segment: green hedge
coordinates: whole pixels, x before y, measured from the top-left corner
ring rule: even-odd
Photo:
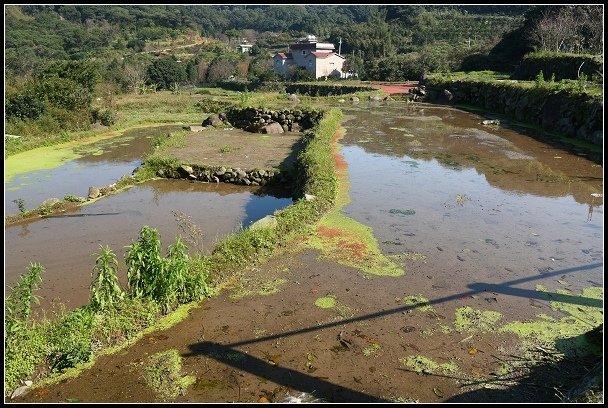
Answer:
[[[591,95],[587,92],[578,90],[560,89],[558,84],[547,83],[534,85],[530,83],[521,83],[513,81],[503,81],[468,79],[450,79],[443,76],[436,75],[427,78],[426,84],[430,100],[435,101],[440,101],[444,90],[449,90],[453,95],[452,103],[467,104],[478,106],[488,111],[501,113],[516,120],[540,126],[544,129],[555,132],[573,138],[584,140],[599,146],[603,145],[603,98],[599,95]]]
[[[549,80],[554,75],[554,80],[571,79],[578,79],[579,69],[581,74],[585,74],[589,78],[598,76],[597,71],[602,72],[602,62],[595,56],[588,54],[558,53],[553,52],[533,52],[525,55],[521,63],[516,69],[510,78],[520,80],[534,80],[542,69],[545,80]]]
[[[374,89],[369,86],[335,85],[337,84],[316,84],[297,83],[293,84],[286,85],[286,92],[311,96],[331,96],[349,94],[358,92],[373,91]]]

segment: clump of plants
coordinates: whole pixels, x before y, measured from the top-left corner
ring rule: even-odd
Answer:
[[[148,386],[158,395],[164,400],[170,400],[174,399],[180,395],[184,395],[187,388],[197,380],[194,376],[182,376],[182,359],[176,349],[171,349],[166,351],[154,354],[148,360],[147,366],[145,368],[144,378]]]
[[[12,201],[17,205],[17,206],[21,214],[26,212],[25,204],[25,200],[21,198],[19,198]]]
[[[432,374],[438,371],[445,373],[452,372],[456,372],[459,368],[457,364],[452,361],[450,361],[447,363],[440,364],[429,358],[421,355],[413,355],[415,356],[410,356],[400,359],[401,363],[412,370],[419,374]]]
[[[174,244],[169,246],[166,256],[162,256],[160,237],[155,229],[144,226],[140,232],[138,240],[128,247],[126,258],[128,287],[124,291],[120,286],[118,278],[118,264],[115,253],[108,247],[102,247],[93,269],[93,278],[90,287],[90,304],[70,312],[60,311],[52,321],[30,319],[31,305],[38,298],[32,293],[39,287],[44,269],[40,264],[31,264],[27,274],[23,275],[6,300],[5,335],[5,389],[10,392],[24,379],[36,372],[59,373],[77,365],[91,360],[96,349],[105,345],[115,345],[154,323],[161,314],[165,314],[183,304],[199,300],[211,294],[208,282],[208,262],[197,258],[189,258],[186,246],[179,236]]]
[[[180,304],[201,299],[207,295],[209,289],[206,284],[200,286],[200,283],[206,281],[206,270],[190,271],[189,266],[189,257],[187,253],[187,248],[180,237],[176,237],[176,242],[168,248],[167,256],[163,257],[160,250],[161,244],[158,231],[145,225],[140,232],[138,240],[128,247],[126,257],[128,286],[130,294],[135,298],[146,297],[153,299],[162,309],[166,313]]]

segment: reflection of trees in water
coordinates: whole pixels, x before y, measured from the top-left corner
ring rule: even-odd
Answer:
[[[591,196],[591,203],[589,203],[589,207],[588,214],[587,222],[591,221],[594,208],[594,206],[600,206],[602,205],[601,201],[600,204],[596,204],[596,199],[603,197],[603,195],[598,193],[592,193]],[[597,200],[600,201],[602,200]]]
[[[597,172],[592,166],[592,162],[585,161],[581,164],[576,160],[584,160],[566,153],[558,159],[541,151],[538,155],[527,146],[519,146],[507,139],[499,136],[504,129],[491,130],[494,134],[482,129],[455,126],[462,117],[463,122],[471,124],[471,115],[455,115],[452,109],[449,114],[451,116],[450,123],[438,120],[421,120],[411,116],[406,119],[401,111],[395,114],[398,119],[387,124],[362,112],[348,123],[355,131],[347,132],[343,144],[355,144],[369,153],[399,158],[406,156],[418,160],[428,161],[437,160],[445,169],[456,170],[464,168],[474,168],[478,174],[483,175],[489,184],[503,190],[519,192],[545,197],[562,197],[572,195],[576,202],[591,204],[594,197],[590,195],[602,190],[603,177],[600,168]],[[378,136],[373,133],[379,129],[386,135]],[[431,114],[442,115],[436,107]],[[412,112],[419,115],[424,114],[423,109]],[[362,139],[367,139],[365,143],[356,143]],[[511,159],[513,154],[520,159]],[[594,207],[602,204],[595,202]]]
[[[20,225],[20,228],[19,237],[26,237],[30,232],[29,227],[28,229],[29,224],[28,223],[24,223]]]

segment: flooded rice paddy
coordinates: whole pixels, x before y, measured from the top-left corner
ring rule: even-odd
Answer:
[[[107,357],[77,379],[31,393],[31,400],[138,402],[157,400],[133,364],[172,346],[182,353],[186,370],[199,378],[178,402],[257,401],[280,400],[290,391],[302,391],[329,401],[464,402],[510,401],[543,402],[556,400],[554,387],[537,387],[548,378],[538,374],[530,377],[532,388],[522,388],[524,383],[503,388],[500,381],[518,379],[503,362],[520,359],[519,341],[506,325],[542,324],[558,318],[546,329],[566,345],[570,331],[563,326],[591,327],[589,309],[602,307],[601,299],[580,296],[582,288],[603,287],[603,168],[592,161],[537,141],[520,129],[480,125],[481,117],[449,108],[391,103],[346,108],[343,124],[346,131],[335,159],[350,197],[340,199],[342,227],[356,224],[350,217],[372,228],[381,251],[405,269],[405,275],[378,276],[320,257],[316,250],[289,252],[255,268],[256,293],[263,297],[223,292],[169,330],[149,335],[128,351]],[[159,225],[165,248],[178,232],[171,211],[184,211],[205,231],[205,248],[211,249],[212,237],[240,220],[260,219],[279,198],[261,195],[262,191],[228,185],[205,185],[167,180],[143,184],[116,196],[109,196],[75,213],[8,228],[13,254],[23,250],[33,241],[29,256],[45,254],[60,272],[51,277],[52,290],[86,293],[94,253],[101,243],[133,240],[142,224]],[[567,378],[570,371],[565,365],[555,365],[557,376]],[[61,276],[76,262],[84,263],[69,275]],[[44,247],[54,241],[62,241],[51,249]],[[122,255],[120,242],[112,247]],[[505,368],[509,378],[496,373]],[[554,301],[568,307],[553,308]],[[549,293],[538,293],[541,284]],[[596,297],[597,289],[585,292]],[[486,378],[491,388],[479,382]]]
[[[20,211],[14,200],[23,199],[26,209],[31,209],[37,207],[45,200],[52,197],[62,199],[65,195],[87,196],[89,186],[99,187],[116,182],[122,175],[130,175],[141,162],[142,157],[151,150],[151,143],[155,138],[181,129],[181,126],[172,125],[147,128],[139,128],[126,131],[120,136],[73,148],[73,154],[81,157],[74,160],[67,161],[57,168],[39,170],[18,174],[5,183],[5,214],[16,214]]]
[[[500,293],[501,304],[493,307],[512,309],[520,317],[529,306],[525,295],[532,297],[537,285],[579,293],[583,287],[603,286],[603,172],[601,166],[585,158],[551,147],[517,131],[504,127],[482,125],[480,116],[452,109],[436,107],[410,108],[402,106],[398,107],[378,106],[370,110],[346,109],[346,136],[341,140],[343,157],[348,164],[351,203],[342,210],[346,215],[372,227],[382,251],[405,266],[409,292],[413,290],[432,299],[477,290],[495,302]]]
[[[37,293],[42,297],[41,307],[46,308],[57,298],[71,309],[87,303],[92,270],[101,245],[110,247],[119,257],[119,264],[124,268],[123,258],[126,246],[135,241],[142,226],[147,225],[159,230],[164,249],[173,243],[177,235],[189,236],[181,230],[175,214],[181,214],[202,230],[202,252],[209,253],[219,239],[290,204],[292,200],[284,190],[219,184],[194,183],[182,180],[157,180],[141,184],[118,194],[105,197],[93,203],[81,207],[74,212],[16,224],[5,228],[5,293],[33,261],[45,266],[41,290]],[[122,137],[111,139],[82,148],[97,154],[85,154],[82,158],[68,162],[55,170],[42,170],[15,177],[9,184],[16,185],[25,179],[37,179],[36,183],[22,187],[12,192],[32,203],[51,197],[61,197],[65,194],[85,195],[90,185],[100,186],[114,182],[124,174],[129,174],[141,163],[141,158],[150,148],[150,138],[180,128],[173,126],[127,132]],[[5,198],[5,211],[12,197],[7,190]]]
[[[585,158],[547,145],[509,127],[483,126],[479,116],[446,107],[424,107],[397,104],[345,109],[345,137],[341,140],[343,156],[348,165],[351,203],[344,208],[343,213],[372,228],[382,251],[405,268],[409,288],[431,299],[476,290],[494,300],[501,294],[501,309],[512,309],[517,316],[534,314],[521,298],[534,293],[538,285],[580,293],[581,288],[603,285],[603,167]],[[288,205],[292,200],[279,193],[266,194],[254,188],[164,180],[146,183],[86,206],[76,212],[5,228],[5,279],[12,285],[30,262],[41,262],[46,268],[42,292],[46,304],[56,297],[73,308],[86,303],[93,264],[100,245],[108,245],[122,258],[124,247],[134,241],[142,225],[158,228],[165,248],[180,232],[174,211],[182,212],[203,230],[205,252],[209,252],[218,238]],[[20,194],[31,202],[65,194],[83,195],[89,185],[102,185],[116,180],[121,174],[129,174],[138,164],[151,139],[150,129],[145,133],[123,135],[130,140],[113,140],[94,147],[94,152],[54,170],[16,177],[6,186],[5,211],[10,207],[11,197]],[[40,192],[22,184],[25,177],[40,177]],[[74,180],[73,187],[67,188],[61,180]],[[171,129],[157,128],[155,132],[167,132]]]

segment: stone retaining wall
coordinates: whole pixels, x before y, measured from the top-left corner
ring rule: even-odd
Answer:
[[[452,80],[440,78],[427,78],[426,83],[429,101],[446,102],[445,89],[452,95],[450,103],[459,103],[479,106],[491,112],[498,112],[522,122],[538,125],[544,129],[562,134],[568,137],[584,140],[599,146],[603,146],[603,102],[602,98],[583,93],[572,93],[564,90],[560,91],[542,87],[524,87],[510,81],[495,81],[491,82],[464,80]]]
[[[164,178],[176,178],[206,182],[223,182],[235,184],[246,185],[259,186],[275,184],[285,184],[291,182],[291,177],[288,172],[282,172],[277,169],[254,169],[249,171],[236,168],[197,166],[181,165],[174,169],[162,169],[158,170],[157,175]]]
[[[232,126],[249,131],[256,132],[262,127],[274,122],[279,123],[282,127],[284,131],[303,131],[312,128],[318,124],[324,114],[318,110],[284,109],[274,110],[263,108],[246,107],[248,108],[232,108],[226,112],[226,118]]]

